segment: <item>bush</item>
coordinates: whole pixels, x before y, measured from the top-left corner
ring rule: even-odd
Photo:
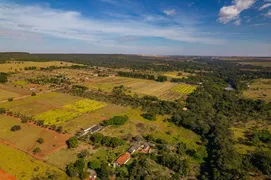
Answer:
[[[115,117],[108,119],[110,120],[106,120],[102,123],[106,126],[111,125],[124,125],[128,120],[128,116],[115,116]]]
[[[145,119],[153,121],[157,120],[156,119],[156,115],[152,114],[142,114],[141,116]]]
[[[78,155],[77,153],[77,157],[80,158],[84,158],[90,155],[90,153],[86,150],[82,150]]]
[[[41,149],[38,147],[37,147],[33,149],[33,153],[36,154],[41,152]]]
[[[96,169],[100,169],[101,167],[101,162],[96,160],[92,160],[94,161],[90,161],[88,164],[88,167],[95,170]]]
[[[9,103],[10,102],[13,101],[13,98],[8,98]]]
[[[0,108],[0,114],[4,114],[6,112],[5,108]]]
[[[74,148],[78,147],[78,140],[76,136],[69,138],[66,142],[68,146],[68,148]]]
[[[36,94],[37,93],[33,92],[32,91],[31,96],[36,96]]]
[[[11,127],[11,131],[16,131],[21,130],[21,126],[19,125],[15,125]]]
[[[43,144],[44,143],[44,139],[42,138],[38,138],[37,142],[40,144]]]

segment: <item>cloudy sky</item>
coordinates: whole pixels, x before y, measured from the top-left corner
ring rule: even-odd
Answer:
[[[47,53],[118,53],[141,54],[186,55],[229,55],[252,56],[271,56],[271,0],[0,0],[0,51],[17,51]]]

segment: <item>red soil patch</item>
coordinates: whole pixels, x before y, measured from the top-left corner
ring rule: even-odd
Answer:
[[[16,178],[8,173],[1,169],[0,170],[0,180],[18,180]]]

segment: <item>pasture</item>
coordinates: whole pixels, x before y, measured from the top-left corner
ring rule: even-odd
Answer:
[[[259,79],[252,81],[252,82],[249,86],[249,87],[243,94],[245,98],[252,99],[259,99],[263,100],[267,102],[271,102],[271,79]]]
[[[70,135],[66,135],[55,133],[57,132],[52,131],[36,126],[32,124],[20,123],[22,122],[18,119],[2,115],[0,115],[0,139],[9,143],[15,146],[21,150],[26,152],[30,154],[32,154],[33,149],[36,147],[40,147],[41,151],[37,156],[41,158],[62,147],[66,147],[66,145],[65,141],[70,137]],[[15,125],[19,125],[21,126],[21,130],[14,132],[10,131],[10,128]],[[38,138],[43,138],[44,140],[44,144],[40,144],[36,142]]]
[[[0,64],[0,72],[24,72],[26,67],[30,67],[34,66],[38,68],[38,69],[42,67],[44,68],[52,66],[62,67],[63,66],[68,66],[75,65],[75,64],[67,62],[55,61],[44,62],[40,62],[22,61],[9,61],[9,62],[2,64]]]
[[[16,177],[17,179],[22,180],[27,180],[31,179],[35,177],[44,177],[41,179],[47,179],[49,174],[55,174],[58,180],[64,180],[68,179],[67,175],[62,171],[52,166],[50,166],[40,161],[39,161],[27,154],[10,146],[3,144],[0,143],[0,160],[1,158],[0,168]]]

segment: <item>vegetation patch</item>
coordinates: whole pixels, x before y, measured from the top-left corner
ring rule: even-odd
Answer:
[[[55,110],[51,110],[38,115],[34,117],[37,120],[44,120],[44,125],[60,124],[71,119],[78,117],[81,114],[76,112],[71,112],[61,109],[53,109]]]
[[[13,84],[21,86],[23,86],[27,84],[27,82],[23,80],[17,80],[19,81],[14,81]]]
[[[101,108],[105,107],[108,104],[97,101],[88,99],[83,99],[78,101],[73,104],[65,105],[64,108],[65,108],[77,111],[83,113],[94,111]]]
[[[196,87],[194,86],[189,85],[185,84],[180,84],[171,89],[173,91],[183,94],[189,94],[193,92],[195,89],[196,91]]]

